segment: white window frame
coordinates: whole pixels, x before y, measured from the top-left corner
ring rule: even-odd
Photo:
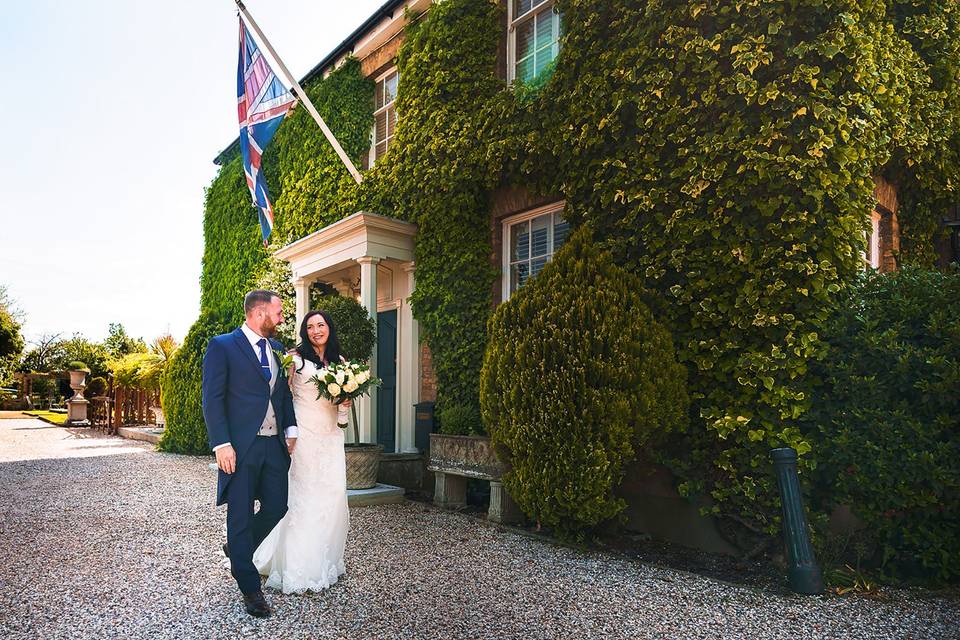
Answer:
[[[507,20],[508,27],[507,48],[507,80],[508,84],[513,82],[516,78],[516,39],[517,27],[521,24],[532,19],[541,12],[547,10],[554,11],[555,0],[548,0],[517,19],[513,14],[516,0],[507,0],[507,11],[508,15]],[[557,55],[559,55],[559,40],[557,44],[558,50]]]
[[[510,271],[511,262],[510,255],[511,240],[510,233],[511,226],[547,214],[562,213],[565,207],[565,201],[558,201],[529,210],[506,218],[502,221],[501,240],[501,301],[507,301],[511,295],[510,286],[511,282]],[[547,262],[552,260],[555,252],[553,231],[551,223],[551,231],[548,240]]]
[[[390,106],[395,104],[396,96],[394,100],[374,111],[374,122],[371,129],[370,144],[368,159],[368,166],[372,167],[375,163],[377,159],[376,154],[376,147],[378,142],[376,138],[376,119],[378,114],[388,109]],[[394,66],[389,69],[374,79],[375,86],[382,81],[394,73],[398,73],[398,79],[397,84],[399,89],[399,74],[397,66]],[[388,150],[393,138],[395,137],[395,129],[394,133],[386,137],[387,147],[385,154]]]
[[[877,210],[872,210],[870,220],[871,227],[869,232],[864,232],[868,250],[861,254],[865,268],[879,269],[881,264],[880,247],[880,224],[882,216]]]

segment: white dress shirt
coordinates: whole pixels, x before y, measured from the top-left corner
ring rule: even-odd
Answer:
[[[275,435],[277,427],[275,410],[270,399],[259,433],[266,435]],[[244,323],[240,328],[249,342],[258,362],[260,361],[260,347],[258,342],[264,338]],[[271,395],[278,378],[279,369],[277,360],[273,353],[269,338],[265,346],[271,374],[270,385]],[[297,438],[299,434],[297,425],[291,425],[284,428],[285,438]],[[227,442],[214,447],[213,451],[232,443]]]

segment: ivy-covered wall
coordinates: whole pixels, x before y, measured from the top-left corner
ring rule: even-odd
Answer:
[[[958,171],[957,9],[949,0],[749,0],[710,3],[697,0],[557,0],[565,28],[555,69],[532,86],[507,87],[497,75],[502,3],[444,0],[408,29],[399,56],[398,130],[388,155],[369,171],[357,190],[302,108],[283,124],[265,159],[275,200],[279,243],[300,236],[358,209],[394,216],[417,223],[414,311],[431,351],[440,389],[439,404],[475,407],[495,270],[490,234],[489,195],[498,186],[522,186],[538,196],[561,195],[568,201],[565,215],[575,226],[589,220],[620,263],[642,279],[652,311],[674,335],[678,358],[689,370],[693,425],[663,455],[683,481],[683,491],[711,496],[717,513],[761,533],[776,529],[775,493],[768,472],[770,446],[793,445],[808,466],[814,463],[798,422],[810,406],[808,363],[826,351],[819,331],[837,297],[858,272],[876,173],[901,184],[904,255],[911,261],[929,264],[938,206],[954,197]],[[245,186],[232,160],[208,191],[203,309],[236,313],[254,267],[263,257]],[[372,118],[372,85],[354,60],[308,89],[341,142],[355,160],[366,151]]]

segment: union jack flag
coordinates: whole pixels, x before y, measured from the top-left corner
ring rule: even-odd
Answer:
[[[268,194],[266,181],[261,168],[262,154],[285,116],[295,103],[295,98],[277,78],[241,19],[240,24],[239,56],[237,80],[238,104],[238,113],[240,128],[240,144],[246,181],[258,211],[263,240],[266,245],[274,224],[273,210]]]

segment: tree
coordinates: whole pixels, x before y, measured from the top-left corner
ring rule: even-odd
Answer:
[[[19,367],[20,371],[46,373],[55,370],[59,362],[66,362],[63,355],[63,342],[59,334],[43,334],[31,343],[33,347],[24,355]]]
[[[92,377],[105,376],[108,370],[108,362],[110,355],[104,344],[91,341],[78,333],[73,335],[70,339],[61,341],[61,353],[53,362],[56,370],[68,370],[67,362],[78,361],[85,363],[90,369]]]
[[[19,359],[24,347],[24,341],[20,331],[20,324],[7,310],[5,306],[0,305],[0,385],[5,384],[15,364]]]
[[[111,358],[116,359],[131,353],[140,353],[148,351],[147,346],[142,338],[133,338],[129,336],[121,323],[109,323],[108,336],[103,344]]]

